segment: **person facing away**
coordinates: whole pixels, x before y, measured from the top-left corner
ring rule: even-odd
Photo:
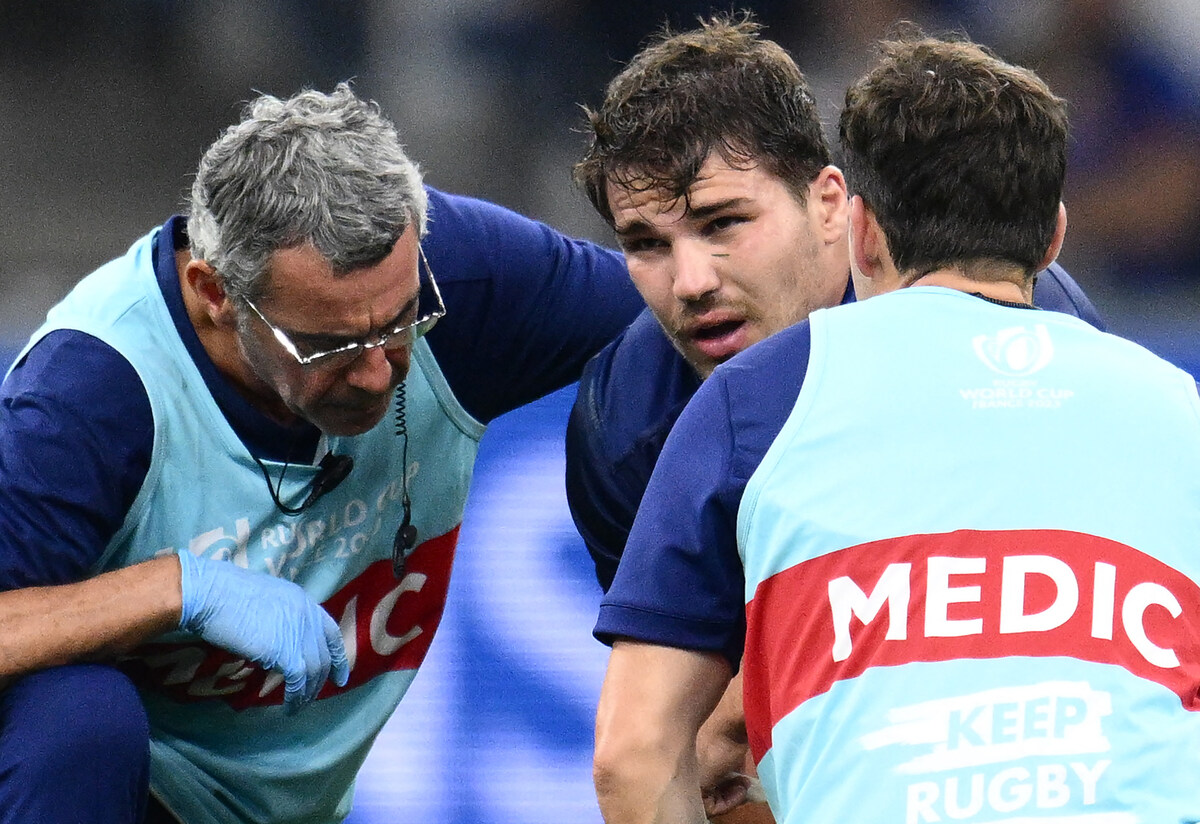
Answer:
[[[816,105],[805,77],[787,50],[768,38],[751,16],[717,15],[689,32],[665,32],[649,43],[609,85],[602,104],[589,114],[590,150],[576,168],[576,178],[601,216],[613,227],[631,276],[649,309],[587,366],[567,426],[566,493],[574,521],[595,563],[597,578],[606,591],[616,571],[638,506],[666,438],[683,407],[718,364],[821,308],[854,301],[847,245],[848,201],[843,173],[833,164]],[[1038,276],[1035,298],[1039,306],[1076,314],[1100,326],[1096,311],[1067,273],[1054,264]],[[737,761],[740,718],[737,683],[712,728],[728,727],[729,736],[704,736],[709,781]]]
[[[613,647],[597,715],[595,785],[606,822],[702,822],[693,737],[740,665],[750,747],[772,810],[780,822],[1192,821],[1200,817],[1200,711],[1200,474],[1200,400],[1195,379],[1135,344],[1106,334],[1074,317],[1034,307],[1034,276],[1058,254],[1067,221],[1061,201],[1068,131],[1065,105],[1036,75],[966,41],[913,35],[883,43],[881,61],[848,90],[838,130],[850,200],[850,257],[859,303],[822,310],[718,367],[699,389],[667,439],[595,629]]]
[[[338,822],[350,812],[355,774],[422,662],[441,615],[478,441],[490,419],[576,380],[582,365],[641,309],[618,253],[568,238],[497,206],[429,189],[380,110],[342,84],[329,94],[308,90],[285,100],[263,95],[204,152],[192,189],[189,217],[174,216],[79,283],[32,336],[0,388],[0,677],[0,822],[31,822]]]

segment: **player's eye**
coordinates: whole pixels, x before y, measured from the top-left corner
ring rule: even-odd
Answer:
[[[748,218],[740,215],[724,215],[714,218],[706,223],[704,227],[704,233],[708,235],[717,234],[732,228],[748,221]]]
[[[634,254],[664,248],[666,243],[656,238],[646,237],[621,238],[619,244],[622,251],[627,253]]]

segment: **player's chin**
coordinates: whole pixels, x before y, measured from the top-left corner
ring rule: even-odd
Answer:
[[[693,347],[687,347],[682,350],[685,359],[702,379],[706,379],[710,377],[715,368],[720,362],[709,357],[704,353]]]

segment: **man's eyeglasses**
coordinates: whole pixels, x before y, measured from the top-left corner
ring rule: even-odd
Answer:
[[[387,351],[394,351],[410,345],[430,331],[436,323],[446,312],[440,292],[422,248],[418,245],[420,263],[417,320],[398,323],[391,328],[373,334],[363,339],[347,341],[329,336],[307,335],[301,340],[295,332],[290,335],[270,322],[248,297],[241,300],[256,314],[271,331],[276,340],[301,366],[316,368],[335,368],[347,366],[367,350],[380,347]]]

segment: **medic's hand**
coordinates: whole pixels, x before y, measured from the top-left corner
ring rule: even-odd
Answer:
[[[208,642],[247,658],[265,669],[280,671],[285,681],[285,706],[293,713],[315,698],[331,672],[338,687],[347,684],[350,668],[339,628],[329,614],[295,583],[265,574],[248,571],[230,562],[197,558],[186,550],[178,553],[181,565],[182,611],[179,628],[197,634]]]

